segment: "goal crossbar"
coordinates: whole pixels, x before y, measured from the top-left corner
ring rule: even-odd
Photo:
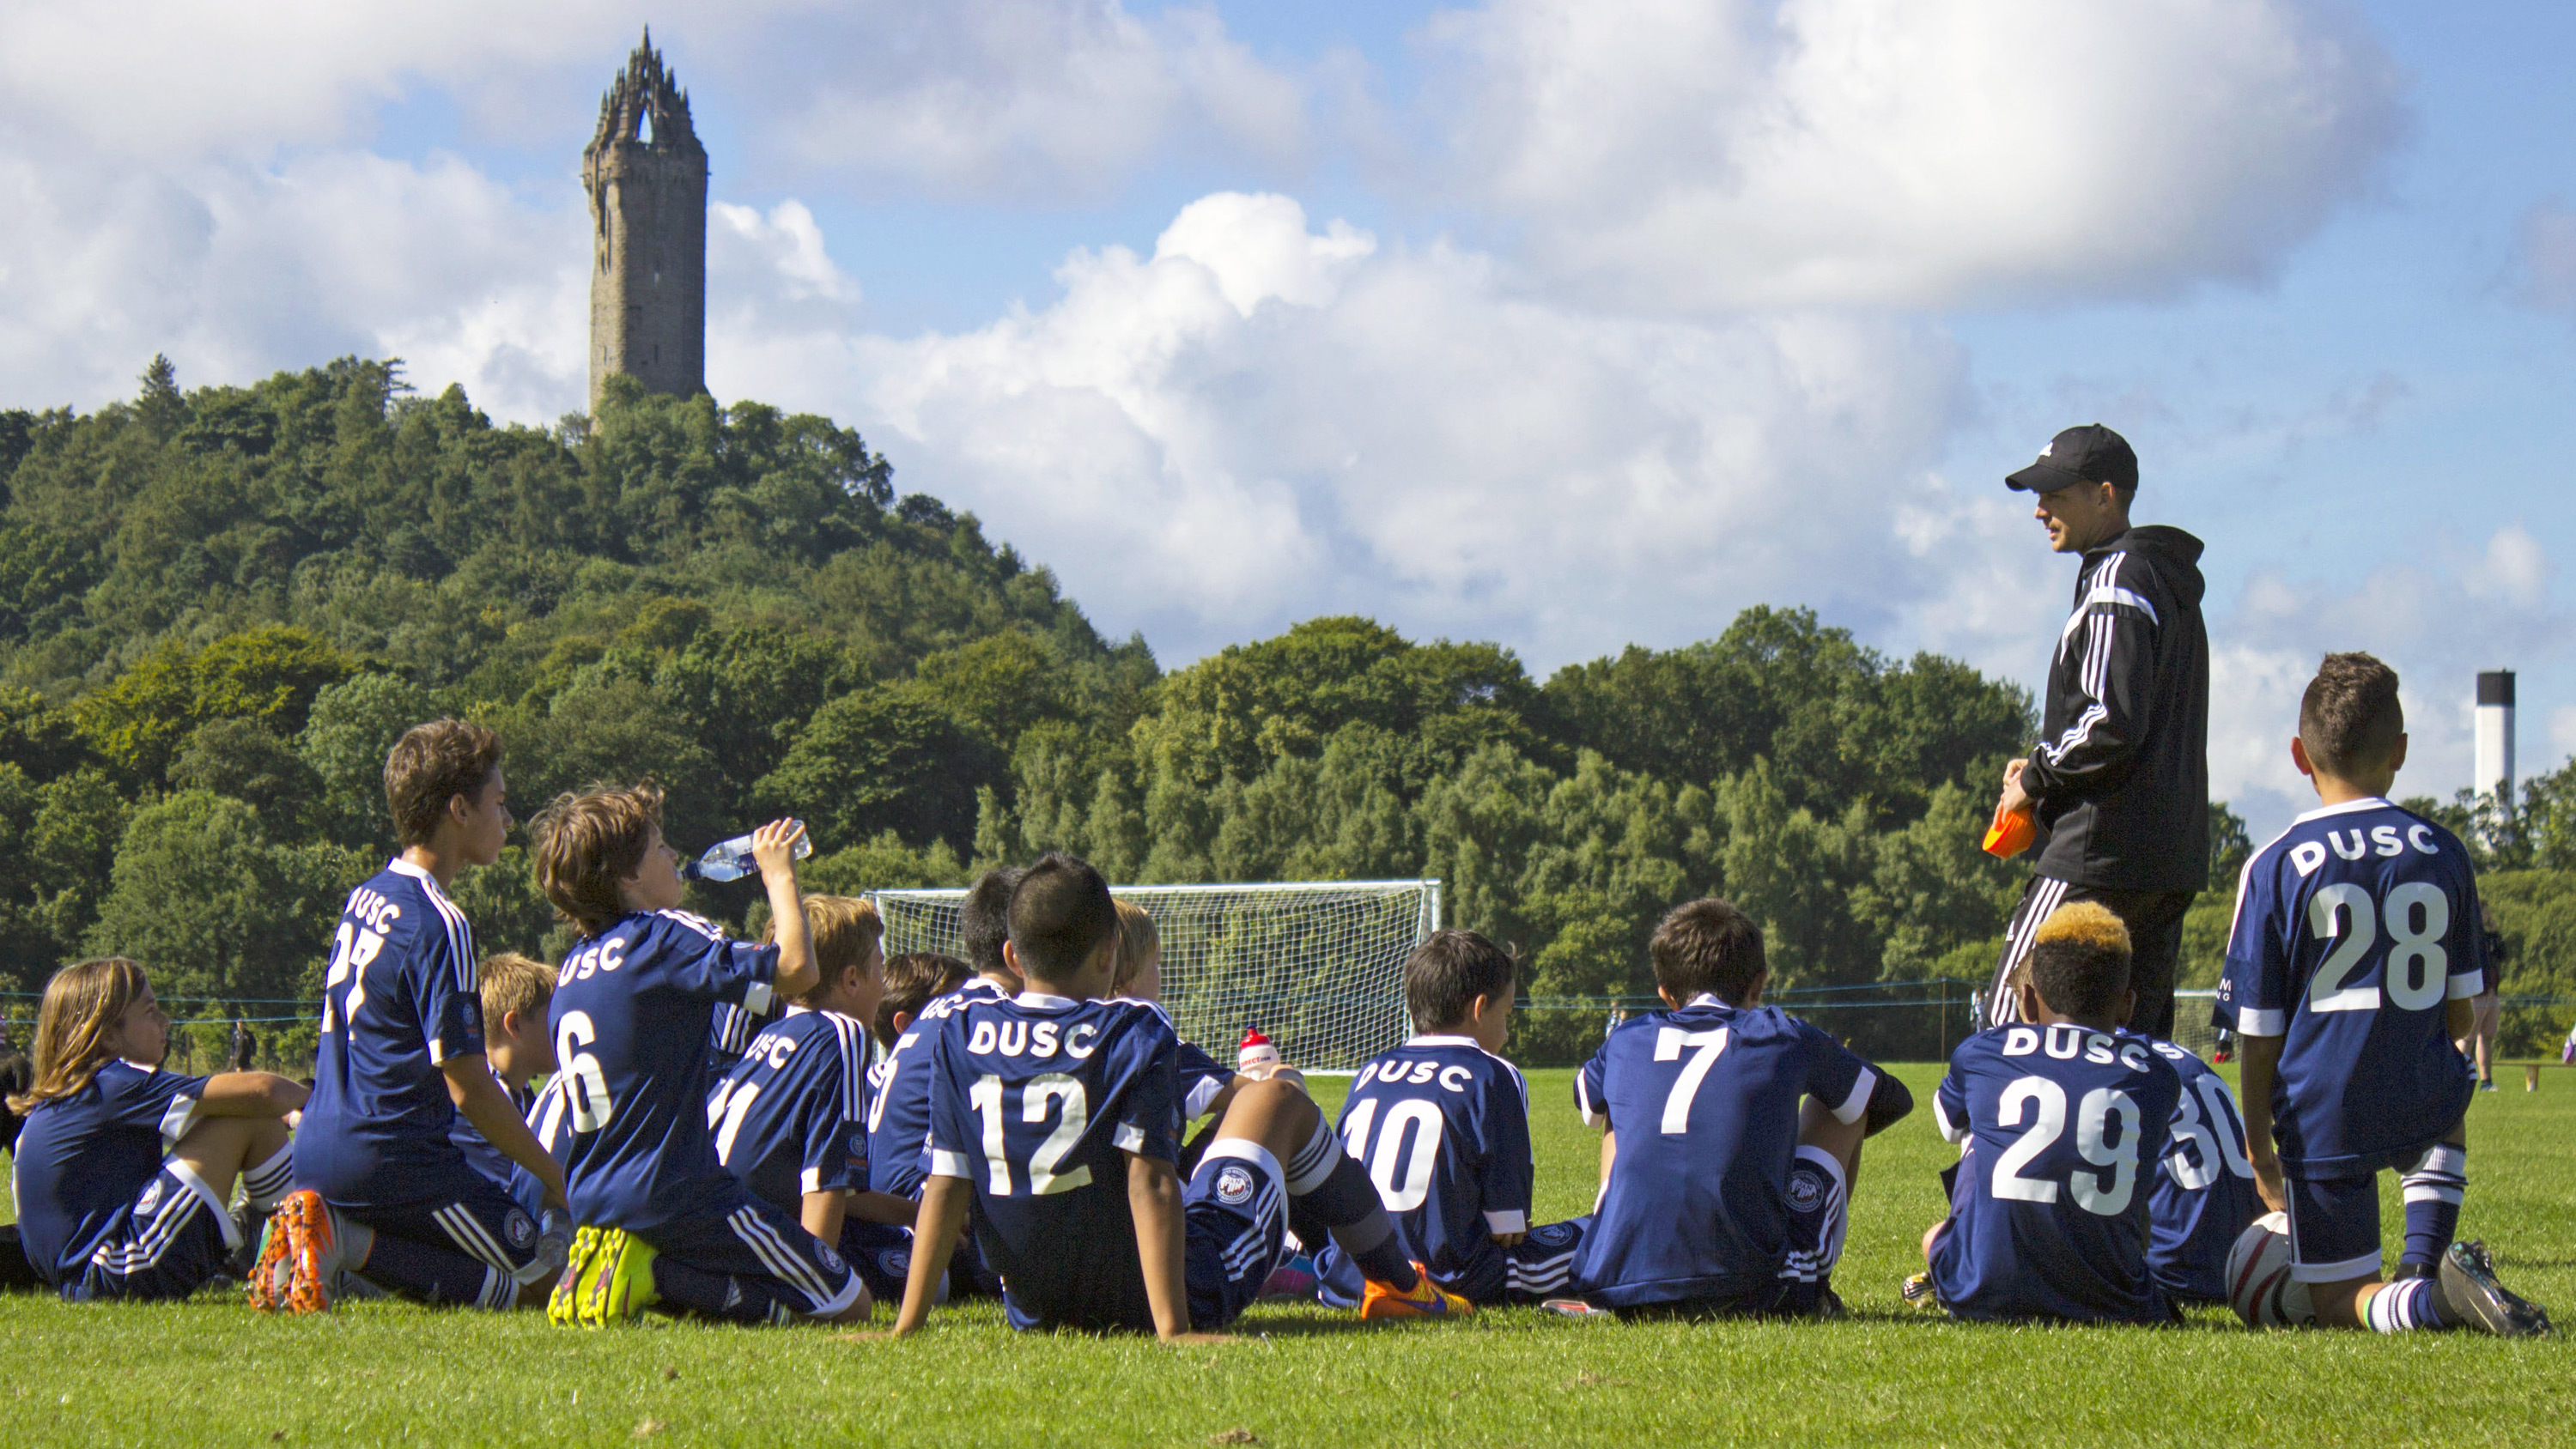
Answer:
[[[1162,945],[1162,1004],[1183,1038],[1227,1064],[1245,1028],[1256,1026],[1280,1045],[1284,1059],[1310,1072],[1349,1072],[1405,1039],[1402,964],[1440,922],[1440,881],[1417,879],[1113,887],[1114,894],[1152,916]],[[884,889],[871,894],[885,925],[885,952],[935,951],[962,956],[962,888]]]

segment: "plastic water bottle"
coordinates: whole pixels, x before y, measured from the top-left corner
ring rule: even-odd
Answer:
[[[746,834],[722,842],[712,847],[700,858],[683,866],[680,874],[687,879],[723,882],[736,880],[756,872],[757,867],[752,848],[753,836]],[[793,850],[793,857],[801,860],[813,854],[810,836],[799,834]]]
[[[1264,1080],[1277,1071],[1283,1061],[1279,1050],[1255,1025],[1248,1030],[1240,1043],[1238,1053],[1238,1074],[1258,1080]]]

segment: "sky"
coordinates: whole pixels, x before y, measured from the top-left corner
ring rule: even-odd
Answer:
[[[711,161],[709,388],[850,423],[894,461],[898,489],[936,494],[1050,568],[1106,635],[1141,633],[1167,668],[1322,613],[1368,613],[1414,636],[1500,640],[1540,676],[1569,661],[1715,636],[1747,604],[1803,605],[1892,656],[1937,650],[2037,689],[2073,580],[2002,479],[2067,424],[2110,423],[2141,455],[2137,515],[2202,537],[2213,667],[2212,790],[2267,832],[2300,808],[2286,749],[2301,686],[2326,649],[2369,648],[2402,670],[2414,749],[2400,791],[2447,796],[2469,782],[2473,673],[2518,669],[2525,775],[2576,752],[2567,399],[2576,380],[2576,7],[2248,0],[1495,0],[1482,5],[819,0],[376,7],[18,0],[0,11],[0,406],[99,406],[166,351],[187,386],[243,382],[344,354],[397,355],[425,393],[456,383],[498,420],[543,424],[583,407],[589,251],[577,168],[604,90],[646,23],[690,97]]]

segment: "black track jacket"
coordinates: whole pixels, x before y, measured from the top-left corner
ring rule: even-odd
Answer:
[[[2206,584],[2196,566],[2204,544],[2179,528],[2140,526],[2084,553],[2070,614],[2049,667],[2040,743],[2030,753],[2022,788],[2035,799],[2041,835],[2033,848],[2036,875],[2102,889],[2180,891],[2205,888],[2208,868],[2207,730],[2208,650],[2200,606]]]

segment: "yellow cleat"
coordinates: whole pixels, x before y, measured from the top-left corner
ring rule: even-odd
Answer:
[[[1360,1311],[1362,1320],[1391,1319],[1453,1318],[1471,1316],[1475,1310],[1471,1301],[1438,1286],[1418,1262],[1415,1266],[1419,1281],[1412,1293],[1401,1292],[1386,1284],[1373,1280],[1366,1280]]]
[[[578,1289],[578,1319],[584,1327],[599,1328],[631,1319],[660,1300],[651,1268],[658,1251],[641,1237],[622,1229],[603,1229],[589,1267]]]
[[[578,1298],[583,1275],[597,1253],[603,1233],[598,1229],[583,1225],[577,1229],[568,1248],[566,1262],[549,1299],[547,1312],[550,1322],[559,1327],[572,1327],[578,1324]]]

